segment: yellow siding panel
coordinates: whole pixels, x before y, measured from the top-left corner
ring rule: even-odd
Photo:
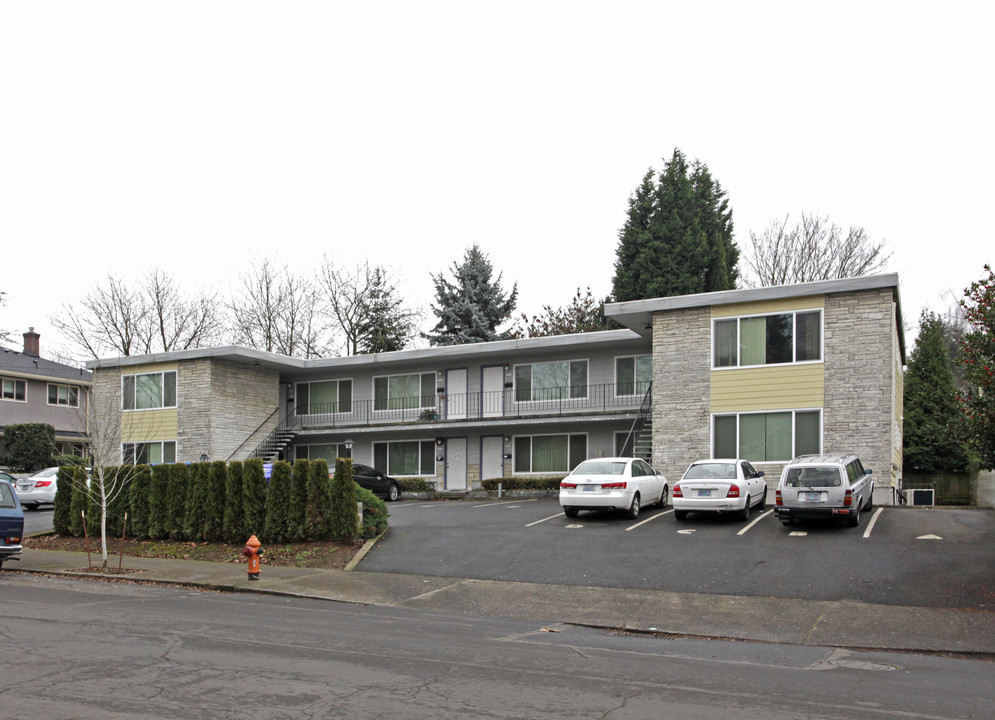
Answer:
[[[142,442],[156,440],[176,440],[178,432],[178,414],[175,408],[129,412],[122,413],[122,442]]]
[[[791,408],[822,408],[824,403],[824,366],[821,362],[812,364],[711,371],[711,408],[711,413],[771,410]]]
[[[763,314],[787,311],[824,308],[825,300],[824,294],[804,297],[780,299],[758,302],[715,306],[711,306],[711,314],[712,318]]]
[[[158,372],[172,371],[178,369],[178,362],[161,362],[159,363],[153,363],[131,366],[123,367],[121,371],[122,375],[139,374]]]

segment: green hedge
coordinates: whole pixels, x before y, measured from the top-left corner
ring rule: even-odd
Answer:
[[[495,492],[498,488],[498,484],[501,484],[503,490],[558,490],[560,482],[564,476],[558,476],[556,477],[521,477],[499,478],[490,479],[482,481],[481,486],[486,490]]]
[[[437,489],[436,484],[423,478],[399,478],[398,482],[401,488],[402,493],[410,493],[433,492]]]

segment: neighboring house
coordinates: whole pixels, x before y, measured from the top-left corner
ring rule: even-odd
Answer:
[[[47,360],[40,357],[40,335],[31,328],[23,334],[24,346],[22,352],[0,347],[0,458],[6,453],[2,439],[4,428],[9,425],[40,423],[52,425],[55,429],[56,447],[52,454],[83,454],[87,443],[86,426],[86,410],[92,373],[84,369]]]
[[[328,459],[350,455],[393,476],[426,478],[444,490],[463,490],[491,477],[564,475],[583,458],[635,453],[650,458],[673,481],[693,459],[740,454],[766,470],[772,486],[782,465],[798,453],[837,450],[857,453],[876,473],[880,502],[886,502],[901,471],[901,408],[904,349],[896,274],[843,280],[610,304],[605,312],[628,329],[305,361],[239,347],[210,348],[91,361],[98,412],[121,419],[113,450],[125,461],[154,462],[244,459],[251,456]]]

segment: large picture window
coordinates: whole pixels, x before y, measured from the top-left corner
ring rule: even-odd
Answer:
[[[588,360],[575,360],[516,365],[515,372],[516,401],[521,402],[559,400],[570,398],[586,398],[588,393]]]
[[[616,358],[616,396],[644,396],[651,385],[652,378],[652,355]]]
[[[713,445],[712,458],[741,458],[754,462],[776,462],[787,461],[799,455],[821,453],[821,410],[797,410],[762,413],[744,413],[713,416]]]
[[[818,361],[822,359],[822,310],[809,310],[756,316],[716,319],[713,324],[713,367],[717,368],[796,363]]]
[[[337,458],[346,458],[351,457],[351,454],[344,444],[330,443],[332,444],[322,444],[300,445],[295,447],[295,458],[300,459],[315,460],[324,459],[332,470],[334,470]]]
[[[333,380],[297,384],[296,415],[347,413],[352,412],[352,380]]]
[[[436,406],[435,379],[435,373],[423,373],[406,375],[384,376],[374,378],[374,409],[379,411],[384,410],[411,409],[432,408]]]
[[[177,388],[176,379],[176,371],[126,375],[122,377],[122,406],[124,410],[139,410],[172,407],[176,407]]]
[[[154,442],[132,443],[123,443],[122,448],[122,459],[124,464],[140,465],[169,464],[176,462],[176,441],[156,441]]]
[[[514,473],[567,473],[587,458],[587,436],[580,434],[575,435],[547,435],[519,436],[514,438]]]
[[[374,458],[374,465],[378,470],[392,476],[435,476],[435,444],[433,440],[421,441],[378,442],[373,444]]]

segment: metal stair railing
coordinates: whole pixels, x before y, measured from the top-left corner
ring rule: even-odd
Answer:
[[[289,434],[291,439],[296,433],[296,428],[300,427],[300,422],[292,409],[277,425],[248,455],[246,459],[257,458],[264,458],[267,454],[275,449],[277,451],[288,443],[279,443],[278,438]],[[251,433],[245,439],[228,458],[229,463],[251,440],[279,411],[279,406]]]
[[[647,423],[650,418],[650,413],[652,405],[652,383],[650,383],[644,396],[637,416],[624,442],[620,452],[620,457],[634,457],[636,442]]]

